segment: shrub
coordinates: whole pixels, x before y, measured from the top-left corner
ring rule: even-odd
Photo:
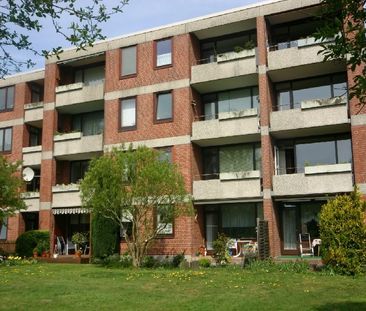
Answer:
[[[32,257],[34,247],[35,248],[41,241],[46,242],[49,246],[50,240],[49,231],[34,230],[32,231],[28,231],[22,234],[17,238],[16,243],[16,252],[19,256],[24,257]]]
[[[158,259],[156,259],[152,256],[145,256],[143,259],[142,263],[142,267],[147,268],[156,268],[160,266],[160,263]]]
[[[22,259],[21,257],[17,256],[10,256],[5,259],[0,259],[0,267],[1,265],[6,266],[15,266],[28,265],[35,264],[38,262],[34,259]]]
[[[179,267],[181,263],[185,260],[185,256],[183,251],[182,253],[180,253],[174,256],[172,260],[172,266],[176,268]]]
[[[219,234],[217,239],[213,242],[213,256],[217,264],[223,265],[227,264],[230,260],[230,256],[229,254],[227,245],[230,239],[223,234]]]
[[[206,258],[202,258],[198,260],[198,262],[199,266],[203,268],[207,268],[211,266],[211,262],[210,259]]]
[[[325,264],[331,266],[336,273],[354,275],[362,272],[362,268],[366,263],[366,226],[364,222],[364,215],[366,204],[361,198],[361,196],[357,189],[350,194],[339,196],[327,202],[322,208],[320,214],[320,235],[322,242],[322,256]]]
[[[42,255],[43,252],[48,252],[50,247],[50,245],[49,241],[43,240],[41,240],[41,242],[40,240],[35,248],[37,250],[37,254],[40,255]]]
[[[93,246],[92,250],[94,258],[104,258],[119,252],[119,226],[111,220],[97,214],[92,217],[92,240]]]
[[[118,254],[115,254],[108,256],[103,259],[99,259],[97,258],[93,260],[93,263],[102,265],[109,268],[128,268],[132,266],[132,260],[131,256],[127,253],[126,253],[122,255]]]

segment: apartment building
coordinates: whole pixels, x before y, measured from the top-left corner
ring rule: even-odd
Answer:
[[[11,250],[18,235],[26,230],[45,229],[51,232],[51,243],[55,243],[55,236],[62,236],[69,242],[73,232],[90,230],[90,215],[81,207],[78,182],[84,176],[90,159],[101,155],[110,148],[122,144],[144,145],[162,150],[168,159],[179,166],[184,177],[187,189],[193,195],[196,217],[179,217],[155,243],[150,254],[172,254],[184,251],[186,255],[194,255],[203,244],[209,252],[217,234],[222,232],[234,239],[256,240],[256,218],[268,220],[270,251],[272,256],[298,254],[298,233],[307,232],[314,238],[318,237],[318,214],[322,204],[335,195],[350,192],[356,184],[366,195],[366,110],[359,107],[356,99],[348,100],[347,91],[355,73],[347,69],[344,61],[324,61],[318,52],[321,48],[312,36],[317,24],[315,17],[319,7],[319,0],[281,0],[257,4],[100,42],[87,51],[66,50],[60,58],[46,60],[46,69],[12,76],[0,82],[0,150],[11,160],[23,160],[23,168],[31,167],[36,175],[28,184],[24,198],[28,209],[9,219],[0,236],[0,247]]]

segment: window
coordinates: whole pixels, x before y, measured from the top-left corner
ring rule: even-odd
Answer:
[[[256,239],[256,219],[258,218],[263,219],[263,208],[261,203],[229,203],[231,204],[209,205],[205,206],[205,228],[207,248],[211,251],[213,241],[217,239],[218,233],[223,233],[227,236],[233,239]]]
[[[172,163],[172,149],[171,147],[168,147],[164,148],[157,148],[157,150],[159,153],[159,158],[157,158],[161,161],[166,161],[170,163]]]
[[[4,129],[0,129],[0,152],[10,152],[12,148],[12,128],[2,128]]]
[[[257,170],[261,170],[261,151],[260,144],[246,144],[216,147],[203,149],[203,161],[204,179],[214,179],[219,178],[219,173],[229,173],[250,171]]]
[[[38,146],[42,144],[42,129],[36,127],[30,126],[28,126],[29,136],[29,145],[30,147],[34,146]]]
[[[250,49],[257,46],[257,42],[256,31],[250,31],[244,32],[234,34],[227,36],[215,38],[203,41],[200,48],[201,52],[201,63],[206,63],[215,62],[218,54],[224,54],[222,53],[232,52],[236,50],[246,49]]]
[[[104,128],[104,112],[102,111],[97,111],[93,112],[75,115],[72,116],[72,130],[82,132],[84,136],[97,135],[102,133]]]
[[[172,235],[173,233],[173,224],[172,219],[170,215],[171,214],[169,209],[173,208],[170,206],[166,206],[162,205],[158,207],[157,211],[156,222],[159,235]]]
[[[123,48],[121,50],[121,76],[128,76],[136,74],[136,59],[137,61],[136,52],[136,46],[131,46],[133,47],[129,47]]]
[[[336,75],[315,77],[314,78],[297,80],[288,82],[283,82],[276,84],[277,100],[277,110],[283,110],[292,109],[301,107],[301,102],[309,100],[324,99],[334,98],[334,97],[347,95],[347,88],[346,75],[342,73]]]
[[[74,161],[70,162],[70,183],[79,183],[80,180],[84,178],[85,174],[88,169],[89,165],[89,160],[84,160],[82,161]]]
[[[7,238],[7,228],[8,222],[7,218],[4,218],[2,224],[0,232],[0,240],[6,240]]]
[[[104,66],[94,66],[96,67],[81,68],[76,70],[74,74],[75,82],[75,83],[82,82],[86,84],[87,85],[98,84],[104,81],[105,75],[104,70]]]
[[[14,93],[15,89],[14,86],[12,86],[8,87],[0,88],[0,111],[12,110],[14,106]]]
[[[156,107],[155,111],[156,121],[170,121],[173,119],[172,115],[173,105],[172,98],[172,94],[173,93],[170,92],[166,93],[161,93],[156,95]]]
[[[43,101],[43,87],[37,84],[32,83],[30,86],[31,92],[31,102],[34,103]]]
[[[40,178],[41,176],[40,169],[35,169],[34,167],[34,177],[31,181],[26,183],[26,191],[29,192],[39,192],[40,190]]]
[[[127,98],[121,100],[120,113],[121,113],[120,117],[122,130],[127,130],[136,129],[136,98]]]
[[[226,112],[242,111],[253,108],[258,108],[259,104],[258,93],[258,86],[253,86],[253,87],[230,90],[213,94],[204,95],[202,98],[204,109],[205,120],[210,120],[218,117],[218,114]]]
[[[158,67],[171,65],[172,63],[172,40],[170,37],[169,39],[159,40],[161,41],[156,41],[156,66]]]
[[[352,163],[351,139],[346,134],[345,136],[331,137],[327,136],[323,137],[303,139],[299,139],[295,141],[287,141],[279,142],[277,149],[277,160],[278,174],[282,174],[303,173],[306,166],[327,165],[345,163]]]

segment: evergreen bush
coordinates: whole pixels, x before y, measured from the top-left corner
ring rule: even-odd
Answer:
[[[330,266],[335,272],[350,275],[354,275],[362,272],[366,264],[366,235],[365,214],[366,203],[361,198],[361,194],[356,190],[348,195],[339,196],[327,202],[322,208],[320,214],[320,235],[322,242],[321,249],[323,259],[326,265]]]
[[[119,252],[119,228],[117,224],[111,220],[100,215],[94,215],[92,219],[92,252],[94,258],[104,258]]]
[[[39,244],[44,244],[42,245],[48,244],[49,246],[50,242],[50,236],[48,231],[38,230],[31,230],[33,231],[28,231],[22,234],[17,238],[16,243],[16,252],[19,256],[24,257],[32,257],[33,253],[33,249]]]

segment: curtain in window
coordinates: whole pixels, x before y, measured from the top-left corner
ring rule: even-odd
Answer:
[[[127,99],[122,101],[122,127],[128,127],[135,126],[136,124],[135,119],[136,121],[136,110],[135,99],[133,98],[131,99]]]
[[[222,225],[223,228],[241,228],[256,227],[256,203],[247,203],[245,204],[236,204],[224,205],[221,207]]]
[[[224,147],[220,148],[219,154],[220,160],[220,173],[232,172],[249,171],[253,170],[253,145],[240,145],[234,146]]]

